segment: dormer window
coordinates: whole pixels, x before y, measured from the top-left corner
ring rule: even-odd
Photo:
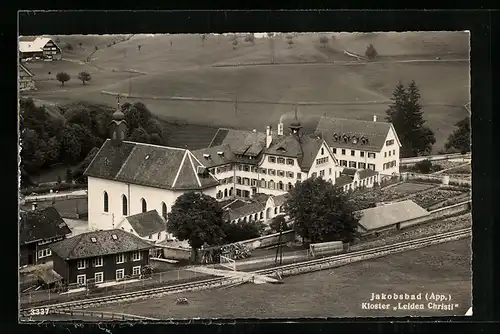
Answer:
[[[335,141],[338,141],[339,137],[337,133],[334,133],[333,138]]]
[[[347,143],[349,139],[349,137],[345,135],[343,137],[345,143]]]
[[[285,150],[286,152],[286,149],[282,147],[280,147],[276,150],[284,152]]]
[[[203,157],[206,159],[210,159],[210,154],[203,154]]]
[[[224,152],[223,151],[219,151],[216,153],[220,156],[224,156]]]
[[[353,136],[352,138],[352,142],[353,144],[357,144],[358,140],[357,137]]]

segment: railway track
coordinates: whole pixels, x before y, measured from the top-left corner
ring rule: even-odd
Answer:
[[[261,275],[270,275],[278,273],[282,276],[286,276],[320,270],[363,260],[376,258],[413,249],[417,249],[444,242],[456,240],[470,236],[471,232],[471,228],[464,229],[448,232],[438,235],[426,237],[349,253],[280,266],[268,269],[257,270],[255,273]],[[183,292],[204,290],[209,289],[237,285],[246,281],[244,278],[234,278],[223,277],[171,286],[149,289],[114,295],[60,303],[33,307],[39,309],[43,308],[57,311],[67,309],[81,309],[100,306],[113,303],[118,303],[155,297]],[[29,315],[31,308],[20,309],[21,315]]]

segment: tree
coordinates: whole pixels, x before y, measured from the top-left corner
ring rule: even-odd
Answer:
[[[294,43],[292,39],[288,39],[290,40],[287,40],[288,48],[291,48]]]
[[[365,56],[370,60],[371,60],[375,59],[378,55],[377,51],[376,50],[372,44],[369,44],[366,49],[365,52]]]
[[[283,231],[286,231],[291,229],[287,223],[286,218],[285,220],[285,215],[281,214],[272,218],[270,225],[271,230],[274,232],[279,232],[281,226],[283,227]]]
[[[470,117],[466,117],[455,124],[456,128],[457,127],[453,133],[449,136],[444,148],[448,151],[451,149],[455,149],[464,154],[471,151],[471,142],[470,121]]]
[[[360,217],[355,213],[355,209],[348,200],[348,196],[344,193],[342,189],[334,186],[321,178],[311,178],[299,183],[290,191],[289,196],[284,204],[285,210],[294,224],[294,229],[298,235],[311,242],[341,241],[348,242],[352,241],[356,234],[358,223]]]
[[[236,48],[238,44],[238,40],[236,39],[234,39],[232,43],[233,45],[233,49],[237,49]]]
[[[288,40],[292,40],[293,39],[293,35],[292,34],[288,34],[287,36],[286,34],[286,39]]]
[[[224,239],[225,243],[233,243],[241,241],[255,238],[260,237],[264,227],[263,223],[259,222],[245,221],[234,223],[225,222],[222,228],[225,235]]]
[[[415,163],[415,169],[419,172],[425,174],[429,174],[427,173],[431,172],[433,166],[431,161],[429,159],[425,159],[425,160]]]
[[[58,175],[57,178],[57,184],[61,184],[62,180],[60,175]]]
[[[56,78],[60,83],[61,81],[61,85],[64,86],[64,83],[70,80],[70,75],[65,72],[60,72],[56,74]]]
[[[328,43],[328,37],[326,36],[322,36],[319,38],[320,44],[321,42],[322,47],[326,47],[326,46]]]
[[[274,33],[272,32],[268,32],[267,35],[270,39],[271,38],[274,36]]]
[[[73,51],[73,47],[72,44],[68,43],[66,45],[66,50],[69,51]]]
[[[434,132],[424,125],[426,121],[424,121],[422,107],[419,101],[421,96],[414,81],[412,81],[406,89],[400,81],[393,92],[392,103],[386,112],[386,121],[392,123],[397,133],[402,145],[401,154],[402,157],[409,157],[429,154],[435,141]]]
[[[206,34],[202,34],[201,33],[200,38],[202,42],[202,47],[204,47],[204,45],[206,38]]]
[[[140,52],[142,45],[139,44],[137,47],[138,47],[138,51]]]
[[[135,142],[144,143],[149,143],[150,139],[150,137],[146,131],[141,127],[139,127],[133,130],[128,138],[128,140]]]
[[[78,74],[78,79],[81,80],[84,85],[89,81],[91,80],[91,75],[87,72],[83,71]]]
[[[213,245],[218,245],[222,243],[225,237],[223,229],[224,224],[223,217],[224,212],[218,202],[212,197],[205,194],[192,192],[186,192],[177,198],[168,216],[167,225],[167,231],[172,234],[178,239],[182,241],[187,239],[192,249],[192,258],[195,263],[197,260],[197,250],[206,243],[210,246]]]
[[[79,42],[78,44],[81,49],[82,46],[82,42]]]

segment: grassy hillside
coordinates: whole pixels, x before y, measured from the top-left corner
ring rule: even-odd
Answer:
[[[74,48],[73,59],[83,59],[92,53],[91,64],[63,61],[48,63],[28,64],[35,74],[38,91],[30,94],[41,100],[64,102],[79,100],[116,105],[116,98],[101,94],[102,90],[133,94],[129,102],[142,101],[155,114],[163,118],[176,118],[196,124],[264,129],[267,124],[276,124],[280,116],[293,110],[293,106],[278,103],[293,102],[337,103],[335,105],[300,106],[299,110],[307,127],[313,127],[314,120],[320,115],[351,118],[370,119],[375,113],[382,120],[392,91],[399,80],[406,83],[414,79],[420,89],[426,118],[436,135],[435,151],[441,150],[447,137],[453,130],[453,124],[468,114],[461,106],[469,101],[469,66],[467,62],[447,62],[448,58],[467,58],[469,50],[468,34],[440,32],[437,33],[351,34],[344,33],[324,34],[329,37],[328,45],[319,44],[319,34],[299,34],[293,38],[294,44],[289,48],[285,34],[273,38],[275,65],[214,67],[214,65],[265,63],[271,59],[271,41],[267,38],[256,38],[254,44],[245,42],[242,37],[238,37],[238,44],[234,49],[231,36],[208,35],[203,44],[199,35],[135,35],[128,39],[123,36],[59,36],[61,42],[71,43],[76,47],[81,40],[83,47]],[[352,64],[356,60],[343,54],[344,50],[364,54],[365,46],[371,43],[378,50],[380,63]],[[239,101],[237,113],[233,102],[211,102],[163,100],[171,96],[231,100],[237,96]],[[57,71],[67,71],[73,79],[62,87],[54,78]],[[90,72],[93,80],[84,86],[76,79],[77,73],[83,70]],[[441,61],[414,63],[390,63],[395,60],[416,59],[433,60],[441,56]],[[314,62],[316,64],[280,65],[275,63]],[[130,74],[126,70],[142,71],[146,75]],[[272,101],[277,103],[243,103],[246,101]],[[92,49],[99,44],[99,50]],[[379,104],[365,104],[371,101]]]

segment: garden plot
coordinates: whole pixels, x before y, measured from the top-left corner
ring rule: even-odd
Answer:
[[[379,188],[370,190],[353,198],[352,200],[357,210],[361,210],[376,206],[374,203],[399,201],[413,194],[424,191],[436,187],[436,185],[428,184],[413,183],[407,182],[409,183],[403,183],[389,188],[381,189]]]
[[[458,190],[452,190],[437,188],[424,193],[418,194],[411,198],[415,203],[426,209],[436,204],[461,195],[465,192]]]

